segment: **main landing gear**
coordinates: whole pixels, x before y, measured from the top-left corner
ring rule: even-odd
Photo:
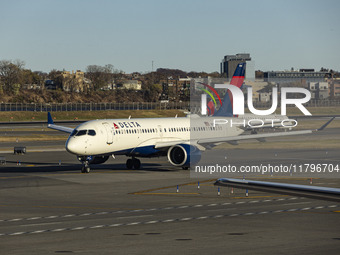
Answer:
[[[137,170],[140,169],[141,165],[141,164],[140,160],[133,157],[134,158],[129,159],[126,161],[126,165],[127,169],[131,169],[133,168]]]

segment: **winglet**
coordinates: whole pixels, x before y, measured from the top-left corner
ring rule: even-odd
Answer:
[[[54,124],[52,117],[49,111],[48,113],[48,117],[47,115],[48,119],[48,124]]]
[[[318,129],[315,131],[321,131],[329,125],[335,118],[336,117],[333,117],[322,126]]]

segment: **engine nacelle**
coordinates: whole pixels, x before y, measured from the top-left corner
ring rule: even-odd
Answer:
[[[169,148],[167,155],[168,159],[172,165],[182,167],[190,167],[190,164],[194,164],[200,161],[201,157],[201,151],[196,147],[192,145],[184,144],[178,144],[180,145],[175,145]]]
[[[80,156],[79,155],[78,160],[82,162],[84,161],[88,161],[89,164],[101,164],[107,161],[109,157],[110,156]]]

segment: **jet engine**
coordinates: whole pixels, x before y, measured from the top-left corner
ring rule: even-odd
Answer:
[[[175,145],[169,148],[167,155],[168,159],[172,165],[177,166],[186,167],[190,167],[190,164],[194,164],[200,161],[201,157],[201,151],[196,147],[192,145],[184,144],[178,144],[180,145]]]

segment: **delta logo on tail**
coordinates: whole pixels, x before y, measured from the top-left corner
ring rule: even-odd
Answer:
[[[211,86],[207,84],[201,83],[199,83],[206,87],[207,88],[198,88],[201,90],[205,92],[210,97],[210,101],[207,104],[207,114],[210,116],[219,116],[230,117],[234,116],[233,113],[233,98],[232,94],[229,89],[224,97],[222,101],[219,95],[215,89]],[[246,62],[238,64],[231,81],[230,84],[240,88],[242,87],[245,78]],[[215,94],[215,95],[219,101],[220,105],[219,109],[215,114],[215,110],[217,106],[217,102],[213,94]],[[207,89],[209,89],[214,93],[212,93]]]

